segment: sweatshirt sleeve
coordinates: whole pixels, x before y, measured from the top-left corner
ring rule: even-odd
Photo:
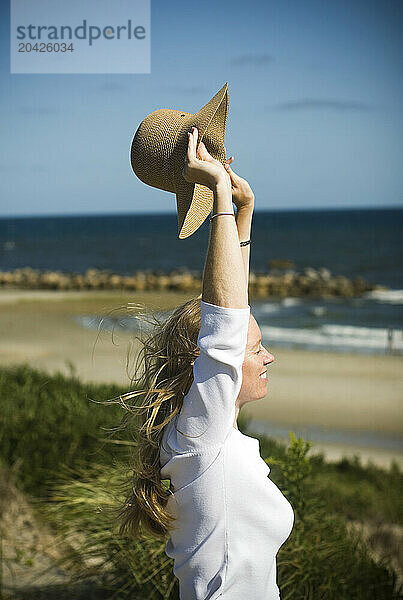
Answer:
[[[201,326],[198,338],[200,354],[195,361],[193,369],[194,380],[188,393],[184,398],[183,405],[176,421],[176,435],[181,447],[187,451],[197,451],[210,446],[222,444],[233,427],[235,416],[235,405],[242,383],[242,369],[245,353],[250,311],[250,307],[241,309],[216,306],[201,300]]]

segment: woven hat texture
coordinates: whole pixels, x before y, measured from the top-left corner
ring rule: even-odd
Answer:
[[[224,164],[226,159],[224,143],[229,101],[227,82],[209,102],[194,114],[179,110],[167,109],[159,109],[149,114],[140,124],[133,138],[131,148],[131,165],[134,172],[141,181],[153,187],[176,193],[178,225],[178,238],[187,238],[199,228],[213,208],[213,192],[205,186],[187,182],[182,175],[188,144],[187,132],[191,130],[191,126],[197,127],[199,133],[197,147],[202,140],[210,154]]]

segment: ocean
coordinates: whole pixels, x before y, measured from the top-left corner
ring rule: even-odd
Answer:
[[[389,291],[369,294],[359,299],[306,300],[299,298],[253,302],[252,310],[261,327],[265,344],[343,352],[373,353],[377,352],[403,354],[403,226],[403,209],[346,210],[256,211],[253,222],[251,256],[251,271],[268,272],[270,260],[277,259],[292,261],[297,269],[326,267],[333,274],[354,278],[360,276],[371,283],[387,286]],[[27,266],[37,269],[83,273],[90,268],[106,269],[116,273],[129,274],[139,270],[168,271],[183,267],[195,271],[202,271],[207,247],[209,225],[208,221],[192,236],[185,240],[177,239],[176,214],[122,215],[10,218],[0,218],[0,270],[10,270]],[[96,326],[96,316],[83,315],[81,321],[84,326]],[[132,327],[131,322],[119,319],[119,327]]]

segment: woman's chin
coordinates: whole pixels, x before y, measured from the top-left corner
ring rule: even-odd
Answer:
[[[268,385],[268,380],[267,378],[265,379],[260,379],[261,388],[265,390],[267,393]]]
[[[261,396],[259,397],[263,398],[266,397],[266,396],[268,392],[268,388],[267,381],[263,387],[262,385],[262,389]]]
[[[255,397],[254,400],[260,400],[264,399],[267,395],[267,389],[264,389],[260,391],[259,392]]]

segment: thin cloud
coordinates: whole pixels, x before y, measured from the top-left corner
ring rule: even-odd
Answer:
[[[33,106],[23,106],[19,107],[19,112],[26,116],[43,116],[56,115],[59,111],[56,109],[51,107],[39,106],[31,105]]]
[[[207,94],[207,95],[212,91],[204,86],[197,85],[191,86],[170,85],[172,86],[161,86],[160,91],[167,91],[171,92],[173,91],[188,95],[192,95]]]
[[[180,92],[181,91],[186,94],[193,95],[206,93],[208,91],[206,87],[200,86],[192,86],[190,87],[186,87],[180,88]]]
[[[101,91],[114,92],[127,92],[128,90],[127,86],[122,85],[122,84],[110,82],[106,82],[101,85],[97,88]]]
[[[48,172],[48,169],[46,165],[42,164],[33,164],[29,166],[28,165],[28,170],[32,170],[34,172],[41,173]]]
[[[5,173],[10,173],[26,171],[31,172],[36,172],[40,173],[42,172],[46,172],[49,170],[45,164],[37,163],[31,164],[27,163],[21,164],[15,163],[11,163],[7,164],[1,163],[0,166],[0,172]]]
[[[230,60],[230,64],[237,67],[258,66],[265,66],[273,62],[273,57],[268,54],[247,54],[234,57]]]
[[[303,110],[320,109],[342,111],[365,111],[370,109],[370,105],[356,101],[349,101],[329,99],[315,99],[309,98],[295,101],[291,101],[278,104],[275,108],[279,110]]]
[[[0,163],[0,172],[4,173],[18,171],[18,165],[14,164],[15,165]]]

